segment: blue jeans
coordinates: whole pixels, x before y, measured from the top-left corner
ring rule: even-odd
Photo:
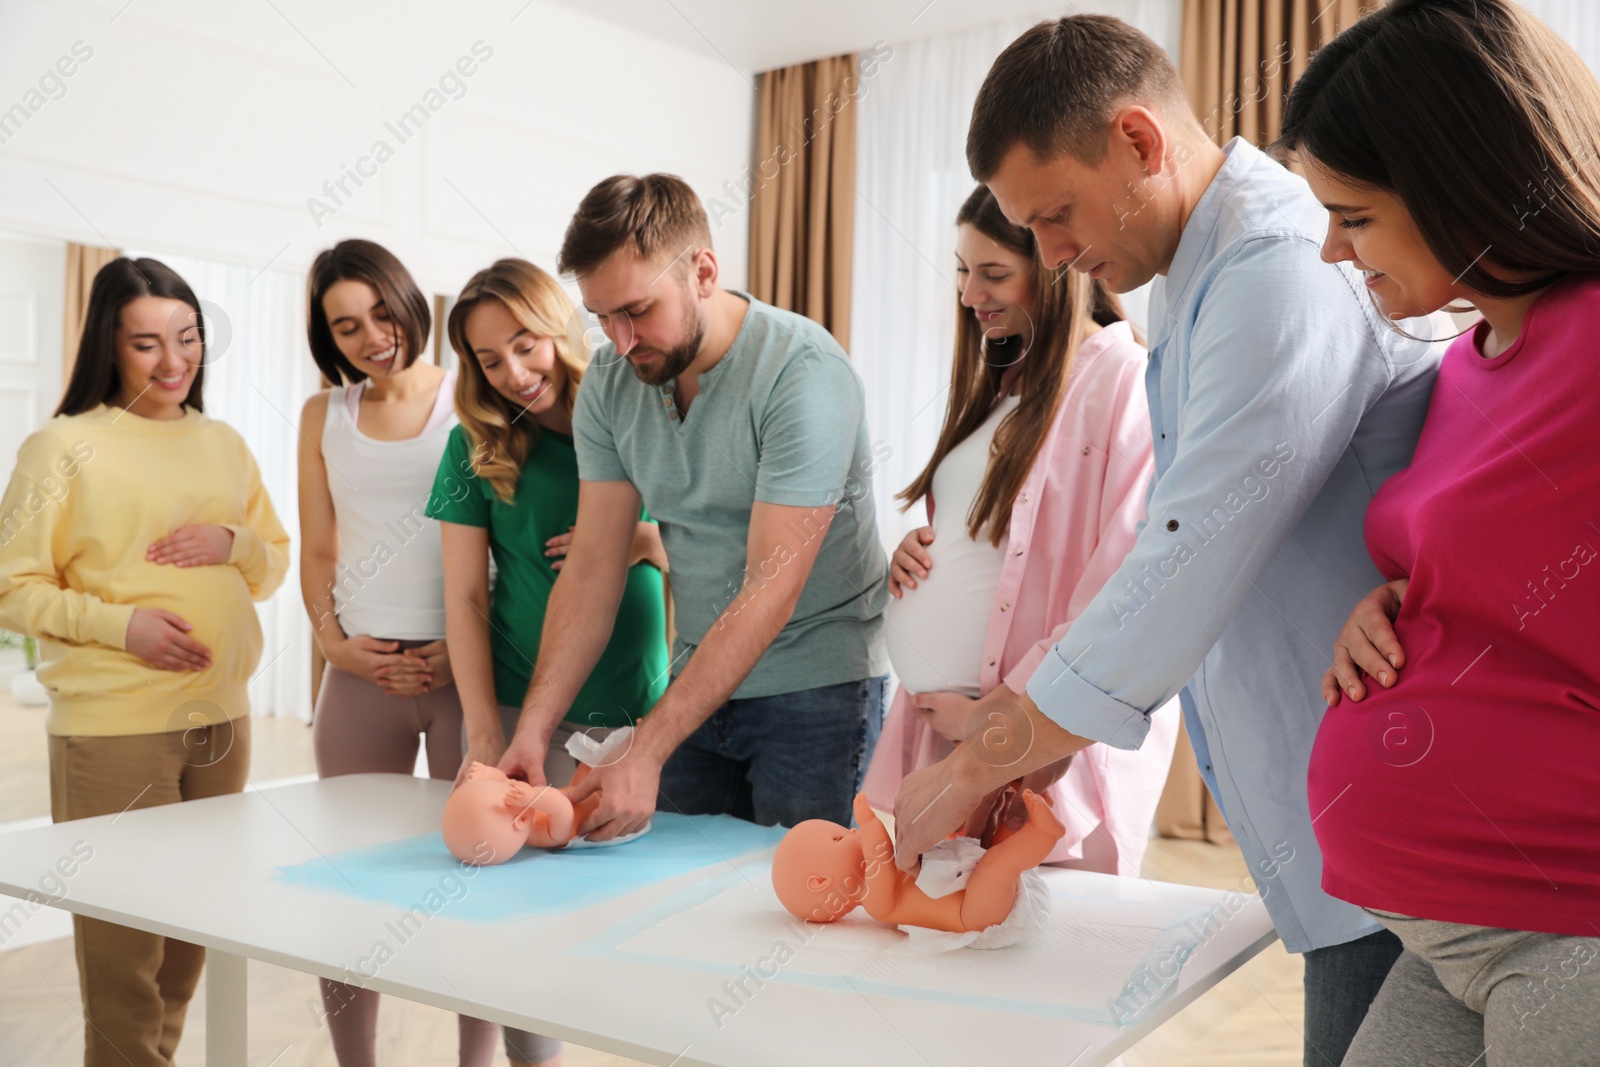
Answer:
[[[1343,944],[1304,952],[1305,974],[1304,1067],[1338,1067],[1402,949],[1400,939],[1386,929]]]
[[[808,819],[825,819],[848,827],[852,821],[852,804],[881,731],[888,695],[888,675],[773,696],[730,700],[714,712],[664,763],[656,809],[684,814],[728,814],[764,825],[792,826]]]

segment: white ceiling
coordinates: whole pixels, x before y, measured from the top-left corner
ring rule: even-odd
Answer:
[[[1073,3],[1039,0],[826,0],[551,0],[556,3],[660,41],[723,60],[744,75],[834,55],[869,49],[878,40],[894,42],[957,31],[972,26],[1025,16],[1052,17],[1072,13]]]

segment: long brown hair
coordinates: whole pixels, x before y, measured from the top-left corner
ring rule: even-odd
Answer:
[[[1104,327],[1125,319],[1119,299],[1102,283],[1070,269],[1055,277],[1040,265],[1032,232],[1007,221],[987,187],[979,185],[962,206],[956,218],[1032,263],[1036,314],[1031,341],[1008,337],[1005,346],[990,346],[973,312],[956,300],[956,336],[946,416],[932,458],[910,486],[897,495],[907,508],[931,492],[935,472],[948,453],[980,427],[998,403],[1002,377],[1015,362],[1023,363],[1012,388],[1020,397],[1019,405],[998,424],[990,449],[990,462],[967,519],[969,535],[976,541],[987,530],[988,541],[999,547],[1008,532],[1011,508],[1041,449],[1067,389],[1077,349],[1096,323]]]
[[[1349,182],[1393,194],[1404,204],[1436,260],[1474,292],[1501,299],[1536,292],[1571,272],[1600,272],[1600,84],[1571,47],[1519,4],[1505,0],[1397,0],[1354,24],[1318,53],[1290,92],[1280,138],[1273,147],[1280,156],[1296,151]]]
[[[513,502],[521,470],[540,434],[537,422],[497,391],[488,381],[467,338],[465,325],[472,310],[485,300],[498,300],[519,324],[537,337],[550,337],[568,380],[557,402],[569,419],[573,413],[577,389],[587,367],[588,356],[572,301],[552,276],[526,260],[505,258],[472,276],[447,318],[447,333],[459,362],[455,401],[457,417],[471,441],[474,473],[489,483],[503,502]]]
[[[180,275],[156,259],[119,257],[101,267],[93,279],[84,327],[69,382],[55,415],[77,415],[114,400],[122,387],[116,360],[116,333],[123,307],[144,296],[175,299],[188,305],[194,312],[193,328],[199,329],[202,357],[183,407],[203,412],[203,384],[206,360],[207,323],[193,290]]]

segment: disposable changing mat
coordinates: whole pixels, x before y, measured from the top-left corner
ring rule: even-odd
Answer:
[[[877,922],[859,910],[832,924],[804,924],[782,909],[771,886],[769,864],[753,863],[714,873],[572,951],[580,954],[697,969],[738,978],[797,983],[854,994],[875,993],[1015,1013],[1058,1017],[1128,1026],[1172,992],[1185,961],[1217,923],[1215,911],[1200,905],[1170,905],[1054,892],[1048,928],[1037,940],[990,951],[960,950],[929,956],[910,951],[906,934]]]
[[[571,912],[703,868],[726,866],[733,860],[776,845],[785,831],[780,827],[763,827],[728,816],[686,816],[656,813],[649,834],[616,847],[563,851],[526,848],[503,865],[467,867],[451,857],[439,832],[336,854],[273,871],[278,880],[312,889],[410,909],[430,893],[442,893],[450,898],[449,915],[456,920],[487,923]]]

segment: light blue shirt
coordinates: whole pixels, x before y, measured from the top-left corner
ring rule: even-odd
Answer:
[[[1305,783],[1309,757],[1325,705],[1319,691],[1337,634],[1357,600],[1384,581],[1364,547],[1363,518],[1371,498],[1388,477],[1408,464],[1423,421],[1442,349],[1400,336],[1374,310],[1358,272],[1319,259],[1328,217],[1303,180],[1238,138],[1226,146],[1227,160],[1189,217],[1167,275],[1152,287],[1147,376],[1156,466],[1145,523],[1123,564],[1032,676],[1027,692],[1046,715],[1074,734],[1129,750],[1142,744],[1151,713],[1178,692],[1202,774],[1222,808],[1286,948],[1296,952],[1344,943],[1378,929],[1366,912],[1325,894]]]

